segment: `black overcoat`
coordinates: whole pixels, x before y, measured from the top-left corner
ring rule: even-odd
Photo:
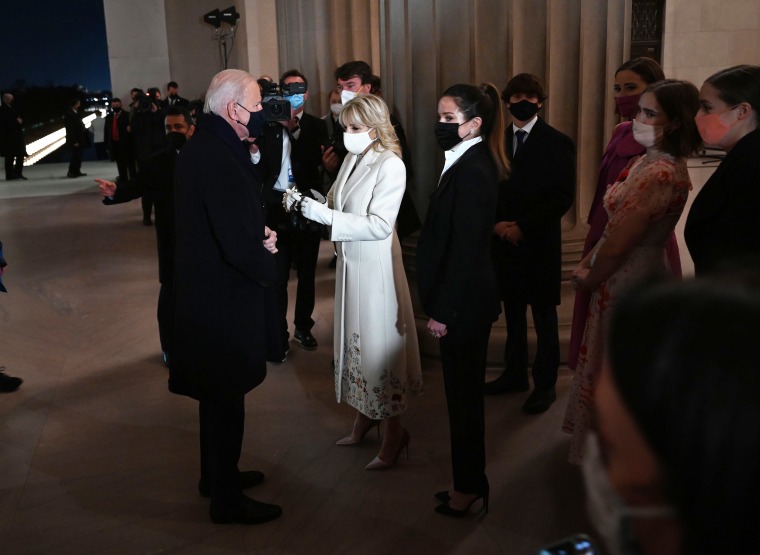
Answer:
[[[245,148],[230,125],[221,117],[209,114],[200,121],[196,132],[177,156],[175,174],[176,255],[175,260],[175,328],[169,385],[172,392],[201,399],[216,395],[237,395],[246,393],[263,381],[266,374],[265,348],[267,337],[270,290],[266,287],[274,281],[275,263],[273,255],[264,248],[265,208],[261,192],[262,185]]]

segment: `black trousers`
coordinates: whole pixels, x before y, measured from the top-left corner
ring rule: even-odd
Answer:
[[[10,155],[4,157],[5,174],[6,180],[9,180],[17,178],[21,176],[23,172],[23,166],[24,156],[21,155],[17,156]]]
[[[531,307],[537,339],[537,350],[532,372],[535,389],[547,389],[552,388],[556,385],[559,362],[559,345],[557,312],[556,305],[552,304],[541,305],[532,303]],[[505,372],[504,377],[514,384],[523,385],[528,385],[528,348],[527,303],[504,302],[504,307],[507,326],[507,340],[505,350]]]
[[[118,174],[122,179],[129,180],[136,178],[136,165],[131,153],[131,146],[128,142],[124,143],[123,141],[113,141],[112,146],[114,151],[113,158],[116,163]]]
[[[173,279],[165,283],[161,284],[158,301],[157,314],[160,342],[163,353],[170,353],[173,334],[174,306],[174,294]]]
[[[83,147],[79,146],[70,146],[71,156],[68,170],[68,174],[77,175],[81,172],[81,167],[83,155]]]
[[[239,507],[242,496],[240,485],[238,464],[241,452],[245,418],[244,395],[218,395],[199,401],[201,478],[210,485],[211,503],[217,510],[234,509]]]
[[[277,230],[277,247],[278,251],[275,255],[277,268],[277,272],[275,285],[278,325],[283,334],[283,345],[287,346],[288,336],[287,310],[288,306],[288,283],[293,262],[296,267],[297,284],[294,320],[295,328],[302,331],[310,331],[314,325],[312,315],[315,304],[315,278],[317,262],[321,238],[321,228],[315,227],[311,229],[300,230],[287,226],[280,226]]]
[[[489,487],[485,471],[485,454],[484,383],[488,344],[491,327],[490,323],[473,326],[455,326],[447,329],[447,334],[439,340],[446,398],[449,417],[452,467],[454,488],[459,493],[482,494]]]

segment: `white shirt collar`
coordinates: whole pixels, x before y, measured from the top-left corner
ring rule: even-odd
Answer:
[[[482,141],[482,136],[477,136],[477,137],[467,140],[461,142],[451,149],[452,150],[445,151],[445,163],[441,175],[443,175],[468,149]]]

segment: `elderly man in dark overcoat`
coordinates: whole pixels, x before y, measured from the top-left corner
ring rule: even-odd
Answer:
[[[201,456],[200,494],[211,498],[210,515],[213,522],[255,524],[278,518],[282,512],[279,506],[260,502],[243,495],[242,490],[260,483],[264,477],[259,471],[240,472],[238,468],[244,428],[244,395],[263,381],[266,374],[267,315],[273,303],[270,287],[275,277],[276,234],[265,226],[265,207],[261,192],[261,182],[251,160],[249,147],[255,149],[249,138],[259,136],[262,121],[261,98],[257,82],[250,74],[239,70],[224,70],[214,77],[207,92],[204,114],[193,137],[177,156],[174,187],[176,223],[174,352],[170,361],[169,390],[199,400]]]

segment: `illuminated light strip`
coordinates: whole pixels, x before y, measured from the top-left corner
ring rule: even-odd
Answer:
[[[65,128],[61,128],[40,139],[32,142],[26,146],[27,152],[32,153],[24,159],[24,166],[30,166],[65,144],[66,136]],[[98,117],[98,113],[93,113],[82,119],[86,129],[91,127],[93,121]],[[100,117],[105,117],[105,110],[100,110]]]

